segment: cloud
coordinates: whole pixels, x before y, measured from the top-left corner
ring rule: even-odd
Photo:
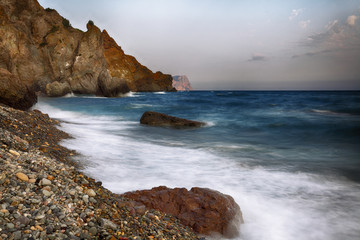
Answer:
[[[325,50],[317,51],[310,51],[303,54],[297,54],[292,56],[293,59],[303,57],[311,57],[321,55],[325,55],[323,54],[334,52],[334,50],[326,49]]]
[[[247,60],[250,62],[257,61],[266,61],[267,58],[265,58],[267,57],[261,54],[253,54],[251,58]]]
[[[351,26],[355,25],[356,21],[359,17],[354,15],[352,15],[347,18],[347,23]]]
[[[306,29],[311,22],[311,20],[304,20],[306,21],[301,21],[300,20],[299,25],[302,29]]]
[[[328,30],[329,30],[335,26],[338,22],[337,18],[336,20],[332,21],[331,21],[324,27]]]
[[[290,22],[291,21],[299,15],[303,10],[304,9],[293,9],[289,17]]]

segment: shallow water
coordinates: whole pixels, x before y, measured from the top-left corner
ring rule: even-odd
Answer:
[[[98,98],[91,96],[80,97],[72,95],[62,98],[42,98],[35,107],[62,121],[62,128],[76,138],[63,141],[64,145],[83,154],[81,161],[85,163],[85,172],[103,182],[104,186],[117,193],[163,185],[170,187],[207,187],[232,195],[242,209],[245,222],[241,227],[241,239],[249,240],[258,239],[360,239],[360,92],[245,92],[208,92],[146,93],[133,93],[123,98]],[[143,126],[138,123],[142,113],[149,110],[162,112],[180,117],[207,122],[207,127],[184,130]]]

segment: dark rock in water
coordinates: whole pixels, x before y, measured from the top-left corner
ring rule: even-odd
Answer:
[[[184,188],[178,188],[172,189],[162,186],[151,189],[126,193],[123,195],[126,197],[142,203],[147,207],[152,209],[156,209],[175,216],[185,225],[192,227],[195,232],[202,234],[208,235],[216,233],[220,233],[226,237],[231,238],[238,236],[239,232],[238,226],[243,222],[242,214],[240,208],[231,196],[222,194],[220,192],[205,188],[200,188],[194,187],[189,191]]]
[[[37,97],[34,91],[31,90],[25,83],[21,82],[17,76],[11,73],[7,70],[3,68],[0,68],[0,103],[2,103],[17,109],[25,110],[29,108],[37,102]]]
[[[189,120],[176,117],[168,115],[162,113],[147,111],[142,116],[140,120],[140,123],[154,126],[160,126],[181,127],[200,127],[205,125],[206,124],[202,122]]]

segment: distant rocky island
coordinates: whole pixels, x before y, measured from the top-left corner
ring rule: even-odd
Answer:
[[[186,75],[176,75],[174,76],[173,77],[173,81],[172,86],[178,91],[190,91],[194,89],[192,87],[189,80]]]
[[[11,0],[9,1],[1,1],[0,8],[0,102],[4,103],[19,109],[26,109],[32,106],[36,101],[36,92],[55,97],[63,96],[71,92],[81,94],[95,94],[100,96],[113,97],[128,91],[177,91],[172,86],[172,79],[171,75],[158,72],[154,73],[145,66],[141,65],[134,57],[126,54],[109,35],[105,30],[101,31],[90,19],[88,23],[86,32],[73,28],[67,19],[59,15],[57,11],[49,8],[45,9],[35,0],[27,0],[21,1]]]

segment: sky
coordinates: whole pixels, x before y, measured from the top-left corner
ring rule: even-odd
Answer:
[[[194,89],[201,90],[360,90],[360,0],[188,0],[38,0],[42,6],[56,9],[62,16],[70,20],[72,26],[86,31],[86,24],[90,19],[101,29],[106,29],[127,54],[134,56],[139,62],[152,70],[175,75],[187,75]]]

